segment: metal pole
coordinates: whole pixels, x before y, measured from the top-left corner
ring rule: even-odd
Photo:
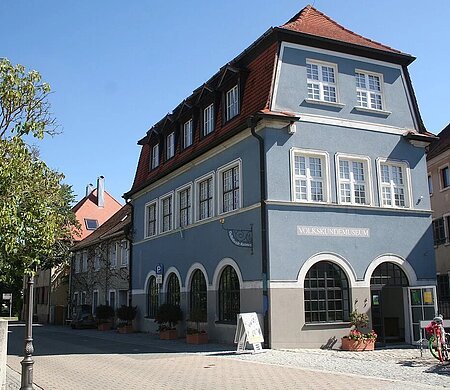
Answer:
[[[9,316],[11,319],[12,315],[12,292],[11,294],[9,308],[10,309],[9,312]]]
[[[33,390],[33,366],[34,362],[32,358],[32,355],[34,351],[32,333],[33,311],[33,292],[34,276],[27,276],[27,285],[26,306],[27,304],[26,321],[25,335],[24,344],[24,358],[21,362],[22,368],[21,385],[20,390]]]

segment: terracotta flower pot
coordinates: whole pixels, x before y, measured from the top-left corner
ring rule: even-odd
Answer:
[[[176,340],[178,337],[178,332],[176,329],[173,329],[169,330],[159,331],[160,339],[163,340]]]
[[[358,339],[356,340],[348,338],[342,338],[342,343],[341,348],[342,350],[351,351],[373,351],[374,349],[376,339]]]
[[[186,337],[186,342],[189,344],[204,344],[208,343],[208,334],[206,333],[194,333],[192,334],[187,334]]]

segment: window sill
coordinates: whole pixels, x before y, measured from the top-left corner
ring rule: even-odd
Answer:
[[[371,113],[376,114],[383,116],[388,116],[393,113],[392,112],[383,110],[374,109],[366,107],[356,106],[353,108],[358,111]]]
[[[448,187],[441,188],[440,191],[440,192],[444,192],[448,190],[450,190],[450,186],[446,186]]]
[[[305,323],[304,328],[307,329],[312,329],[316,328],[329,327],[346,328],[351,326],[350,322],[345,321],[343,322],[331,322]]]
[[[341,103],[335,102],[331,102],[322,100],[310,99],[308,98],[304,101],[310,104],[314,104],[328,106],[342,108],[346,105]]]

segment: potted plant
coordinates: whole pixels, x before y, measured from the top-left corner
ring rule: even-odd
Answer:
[[[361,329],[367,327],[369,320],[369,316],[365,313],[360,313],[355,309],[350,315],[350,321],[352,326],[349,335],[342,338],[342,342],[341,349],[351,351],[373,351],[377,335],[374,330],[366,333],[362,333]]]
[[[208,343],[208,333],[204,330],[200,329],[200,322],[204,322],[205,316],[200,307],[196,307],[191,310],[189,321],[196,323],[196,327],[192,328],[188,327],[186,334],[186,342],[190,344],[204,344]]]
[[[103,331],[110,330],[112,326],[112,319],[114,316],[114,310],[111,306],[107,305],[99,305],[96,309],[96,315],[98,327],[98,331],[99,330]]]
[[[182,312],[180,306],[168,303],[160,305],[156,314],[155,322],[159,324],[158,329],[160,335],[160,339],[168,340],[177,339],[178,337],[178,332],[176,326],[182,318]]]
[[[116,314],[119,320],[118,328],[118,332],[121,333],[132,333],[133,329],[132,322],[136,316],[137,312],[137,307],[135,306],[130,306],[122,305],[121,307],[117,309]]]

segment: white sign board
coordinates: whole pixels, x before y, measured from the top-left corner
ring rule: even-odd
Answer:
[[[156,276],[156,283],[158,284],[162,284],[163,280],[163,275],[159,274],[157,275]]]
[[[234,342],[238,344],[237,348],[237,352],[242,352],[246,349],[246,344],[248,343],[252,344],[254,349],[255,353],[262,352],[262,348],[261,344],[264,340],[257,314],[254,312],[250,313],[242,313],[238,314],[236,331],[235,338]]]
[[[297,235],[311,236],[334,237],[340,237],[363,238],[370,238],[370,229],[368,228],[337,227],[315,226],[297,226]]]
[[[5,293],[1,294],[3,295],[2,299],[5,300],[12,300],[12,293]]]

